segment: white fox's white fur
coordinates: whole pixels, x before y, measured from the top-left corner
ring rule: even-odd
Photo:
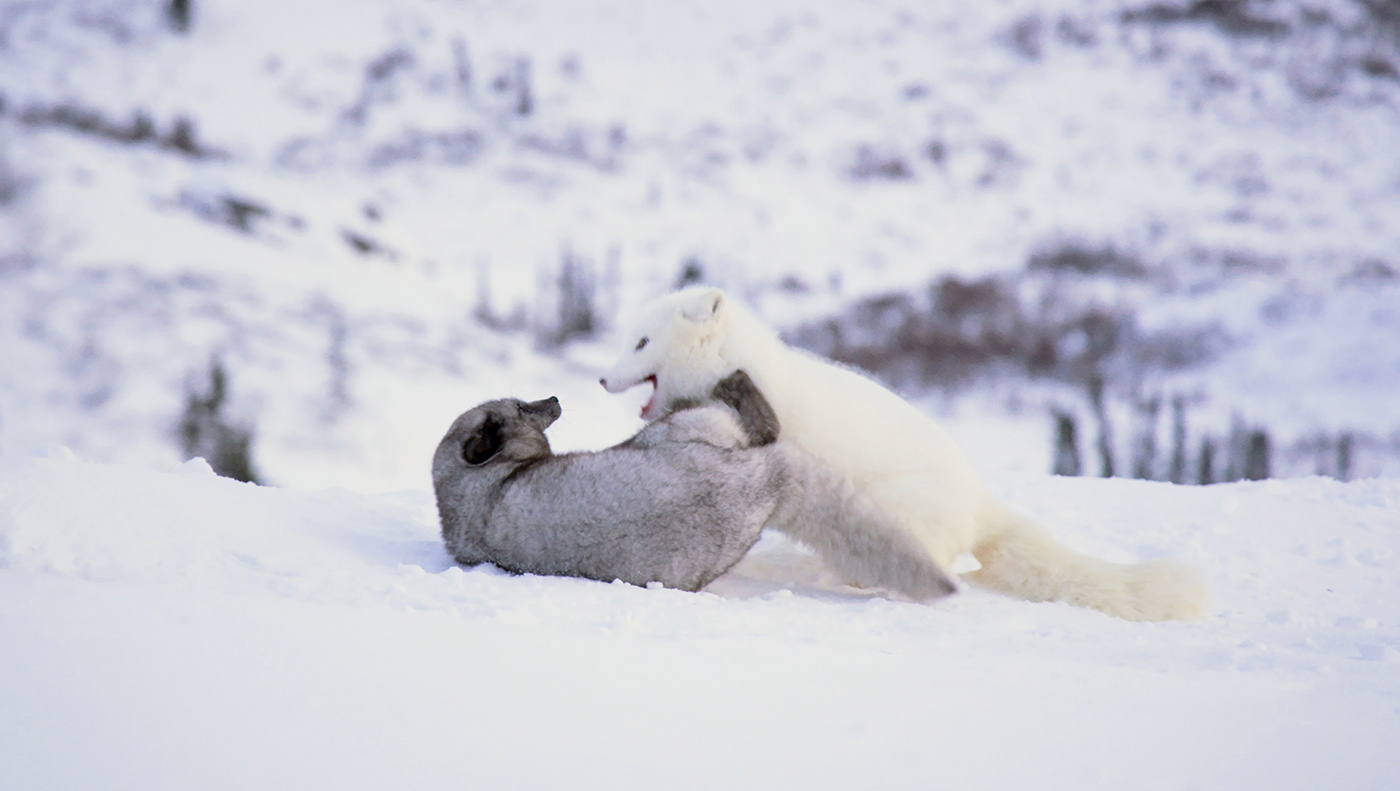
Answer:
[[[718,289],[697,286],[658,298],[643,314],[625,352],[601,382],[612,393],[651,381],[656,389],[641,416],[654,421],[684,402],[702,399],[718,381],[737,369],[745,370],[771,404],[781,425],[781,436],[849,475],[855,484],[919,539],[946,570],[961,553],[972,553],[982,567],[968,576],[973,582],[1032,601],[1064,601],[1132,620],[1189,619],[1203,615],[1207,601],[1205,584],[1193,569],[1167,559],[1139,564],[1116,564],[1085,556],[1063,546],[1037,525],[999,503],[986,491],[963,452],[940,425],[879,384],[851,370],[785,345],[775,333]]]

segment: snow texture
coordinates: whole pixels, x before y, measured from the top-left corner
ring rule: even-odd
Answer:
[[[1384,789],[1400,777],[1400,516],[1400,481],[1304,479],[1185,488],[1164,483],[1012,476],[996,482],[1004,495],[1078,548],[1120,560],[1178,554],[1210,575],[1217,600],[1208,619],[1187,623],[1135,624],[1064,605],[1027,603],[972,589],[928,607],[839,586],[795,546],[769,537],[736,569],[699,594],[454,566],[441,547],[427,493],[377,495],[271,489],[215,477],[199,459],[165,473],[88,463],[57,453],[10,465],[0,480],[0,783],[7,788],[392,788],[468,784],[475,788],[568,787],[915,788]]]

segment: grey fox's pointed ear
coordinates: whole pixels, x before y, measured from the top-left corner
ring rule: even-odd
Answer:
[[[465,440],[462,449],[463,460],[472,465],[480,465],[494,457],[500,450],[504,443],[503,429],[505,425],[494,415],[489,415],[478,430]]]
[[[723,291],[717,288],[710,288],[696,295],[693,301],[686,305],[682,310],[682,315],[690,321],[699,324],[709,323],[717,319],[724,309],[725,297]]]

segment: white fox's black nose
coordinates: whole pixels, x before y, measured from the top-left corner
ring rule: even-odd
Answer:
[[[605,377],[599,379],[600,384],[605,390],[609,388]]]

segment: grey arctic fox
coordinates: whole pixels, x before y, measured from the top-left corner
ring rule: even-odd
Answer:
[[[853,584],[890,589],[916,600],[928,600],[954,593],[956,585],[925,549],[909,537],[842,474],[789,443],[775,441],[779,430],[775,413],[747,375],[740,370],[719,382],[705,404],[688,404],[616,446],[600,451],[554,455],[544,432],[562,413],[556,397],[527,403],[511,398],[487,402],[459,416],[437,447],[433,462],[433,480],[446,549],[464,566],[490,562],[510,572],[569,576],[698,590],[733,566],[755,543],[764,527],[773,528],[808,546]]]

